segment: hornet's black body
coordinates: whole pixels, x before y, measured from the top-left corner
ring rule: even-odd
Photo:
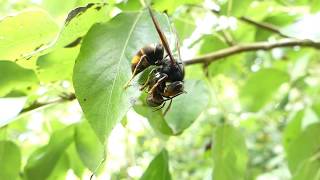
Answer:
[[[181,95],[184,91],[184,85],[183,81],[184,77],[184,67],[181,61],[177,62],[174,58],[172,54],[166,38],[164,34],[161,30],[159,24],[155,18],[150,8],[148,8],[150,15],[161,40],[161,44],[151,45],[146,46],[139,50],[133,58],[131,62],[132,77],[127,83],[124,88],[126,88],[134,77],[138,74],[143,71],[150,66],[152,65],[156,66],[150,72],[147,80],[140,90],[144,90],[147,86],[148,91],[148,95],[146,100],[148,105],[152,107],[156,107],[160,106],[159,110],[164,106],[166,101],[170,100],[170,103],[164,114],[167,112],[171,105],[172,99],[177,96]],[[179,54],[179,61],[180,59],[180,53],[179,48],[177,42],[177,46]],[[166,56],[164,56],[164,51],[166,51]]]

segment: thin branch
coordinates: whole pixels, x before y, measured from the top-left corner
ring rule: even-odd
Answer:
[[[284,47],[292,47],[296,46],[307,47],[311,47],[320,49],[320,42],[315,42],[308,40],[285,39],[284,39],[277,42],[260,42],[248,44],[240,45],[236,45],[229,48],[224,49],[214,52],[198,57],[191,59],[186,60],[183,62],[187,65],[190,65],[200,63],[210,63],[229,56],[240,53],[245,52],[261,50],[270,50],[275,48]]]
[[[239,18],[240,20],[249,24],[251,24],[258,27],[269,31],[280,35],[281,36],[285,38],[288,38],[288,36],[284,34],[275,26],[271,24],[263,22],[258,22],[251,19],[247,17],[244,16]]]
[[[64,102],[71,101],[75,99],[76,99],[76,98],[75,94],[71,93],[73,94],[68,94],[61,96],[59,97],[61,98],[57,98],[57,99],[46,102],[40,102],[36,101],[31,104],[30,106],[26,107],[25,108],[21,110],[20,114],[34,110],[48,105]]]

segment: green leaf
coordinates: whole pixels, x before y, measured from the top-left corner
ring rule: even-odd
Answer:
[[[37,69],[37,74],[39,78],[42,82],[50,82],[60,80],[71,80],[73,69],[74,64],[80,49],[79,47],[74,47],[76,48],[66,48],[58,49],[50,53],[45,55],[38,58],[37,63],[38,68]]]
[[[276,27],[283,27],[287,25],[289,25],[295,22],[295,21],[298,17],[298,15],[293,15],[286,12],[275,12],[270,14],[262,20],[264,21],[262,22],[270,24]],[[257,28],[256,32],[255,33],[256,41],[266,41],[271,36],[276,34],[262,28]]]
[[[109,21],[110,17],[106,15],[110,12],[111,7],[104,3],[90,3],[85,6],[76,8],[74,10],[70,11],[59,34],[57,38],[49,44],[27,55],[30,56],[39,55],[43,55],[48,53],[56,49],[64,47],[73,47],[81,43],[82,38],[94,24]]]
[[[286,150],[287,152],[289,149],[289,145],[298,137],[302,130],[302,126],[303,118],[305,114],[303,110],[296,112],[292,118],[289,122],[285,129],[283,133],[283,143]]]
[[[124,117],[131,105],[131,101],[137,97],[139,90],[135,87],[124,89],[124,84],[130,79],[131,75],[130,60],[140,48],[148,44],[157,42],[158,38],[148,13],[144,11],[137,13],[123,13],[117,16],[112,20],[107,23],[99,24],[95,25],[88,33],[84,39],[79,55],[74,68],[73,81],[77,98],[87,119],[103,144],[113,127]],[[168,19],[164,16],[157,16],[160,23],[167,25],[163,29],[166,33],[169,29]]]
[[[183,5],[186,4],[198,4],[202,2],[202,0],[169,0],[152,0],[153,7],[161,12],[166,11],[170,14],[174,12],[178,7]]]
[[[42,5],[47,11],[51,14],[56,16],[63,15],[69,11],[69,10],[73,9],[77,6],[81,6],[85,5],[90,2],[91,3],[98,2],[102,2],[102,0],[70,0],[66,1],[62,0],[43,0]]]
[[[320,142],[320,123],[316,123],[318,124],[313,124],[307,127],[303,132],[299,134],[297,138],[290,144],[289,149],[287,152],[287,156],[289,168],[292,173],[296,173],[298,174],[301,172],[296,172],[300,170],[305,171],[303,166],[304,162],[304,161],[308,161],[308,159],[312,157],[316,154],[319,154]],[[319,166],[318,169],[320,168]]]
[[[311,10],[311,12],[316,12],[320,11],[320,4],[318,0],[311,0],[312,2],[311,6],[310,4]]]
[[[57,34],[59,30],[58,26],[52,19],[48,14],[41,10],[31,10],[27,11],[24,11],[14,16],[9,16],[5,18],[0,21],[0,59],[5,60],[14,60],[22,58],[25,54],[35,50],[47,44],[52,41]]]
[[[289,76],[287,73],[274,69],[268,68],[270,69],[263,69],[257,72],[252,74],[241,89],[240,92],[240,100],[242,105],[244,109],[255,112],[262,108],[263,106],[267,104],[267,103],[277,91],[282,84],[288,81],[289,81]]]
[[[19,66],[15,63],[7,61],[0,61],[0,70],[1,68],[0,75],[0,84],[2,84],[0,87],[0,96],[4,96],[12,90],[19,90],[23,89],[26,92],[27,88],[37,83],[38,81],[34,71],[27,69],[25,69]]]
[[[96,135],[90,126],[89,122],[84,121],[76,126],[75,135],[75,141],[76,149],[82,162],[90,171],[95,172],[101,163],[105,158],[105,149],[104,145],[100,142]]]
[[[0,98],[0,115],[1,113],[0,120],[0,127],[1,127],[10,123],[20,112],[23,108],[27,100],[27,98],[25,97],[10,97],[8,98]]]
[[[209,95],[206,86],[202,81],[198,80],[186,80],[185,83],[185,90],[187,93],[174,98],[171,107],[165,116],[163,116],[163,112],[159,111],[155,111],[155,108],[152,108],[143,103],[143,105],[138,105],[134,106],[135,111],[148,119],[151,126],[155,130],[165,135],[177,135],[181,133],[193,123],[199,116],[203,110],[207,107]],[[144,103],[147,95],[146,94],[144,94],[141,98]],[[167,108],[165,107],[161,110],[163,111]]]
[[[70,166],[69,160],[67,154],[65,153],[63,154],[62,154],[55,166],[53,170],[48,178],[45,179],[50,180],[64,180],[66,179],[67,171],[69,170]]]
[[[142,7],[141,1],[137,0],[126,0],[122,2],[118,4],[117,3],[117,7],[121,9],[123,11],[133,11],[140,10]]]
[[[19,175],[21,163],[21,155],[19,147],[17,145],[10,141],[0,141],[0,179],[8,179],[8,180],[12,179],[17,179]]]
[[[244,0],[240,1],[236,0],[224,0],[220,7],[220,13],[221,15],[234,16],[240,17],[240,16],[244,15],[249,8],[252,1],[253,0]]]
[[[168,124],[165,120],[161,111],[155,111],[151,108],[146,105],[135,105],[134,108],[135,111],[141,115],[147,118],[151,127],[157,132],[166,135],[174,135],[174,133],[172,129],[170,128]],[[146,96],[143,96],[144,100]]]
[[[171,176],[169,170],[169,162],[168,153],[164,148],[151,162],[146,170],[140,179],[141,180],[152,180],[150,179],[159,180],[171,180]]]
[[[186,12],[184,12],[175,17],[174,18],[173,22],[180,40],[182,41],[185,39],[190,37],[192,33],[196,28],[195,19],[187,10]]]
[[[80,158],[77,152],[76,148],[75,143],[72,143],[67,150],[67,153],[69,161],[70,167],[76,175],[80,178],[81,178],[85,169],[85,167]],[[77,131],[75,131],[75,142],[77,141],[76,136]]]
[[[248,157],[247,150],[244,137],[240,131],[234,127],[230,125],[222,125],[216,129],[213,140],[214,144],[213,145],[213,153],[214,165],[212,179],[217,180],[238,180],[245,179],[245,177],[247,166]]]
[[[57,131],[53,133],[48,144],[48,145],[42,147],[38,149],[33,153],[31,155],[28,159],[27,163],[24,169],[25,174],[27,179],[37,180],[37,179],[41,180],[45,179],[50,176],[57,164],[59,160],[64,153],[67,148],[71,143],[73,139],[74,133],[74,129],[73,125],[68,127]]]
[[[302,163],[301,164],[299,170],[295,173],[294,174],[292,180],[302,180],[306,179],[311,180],[316,180],[320,179],[320,166],[319,155],[319,151],[316,155],[318,156],[312,157],[306,160]]]
[[[217,35],[206,35],[202,37],[202,39],[201,44],[199,52],[201,55],[209,53],[225,48],[229,47],[228,46],[222,37],[221,37]]]
[[[320,13],[313,15],[306,15],[300,20],[295,23],[281,29],[281,32],[286,35],[292,37],[299,39],[309,39],[313,41],[320,42],[320,30],[319,32],[320,27],[319,25],[314,23],[315,22],[319,22],[320,20]]]
[[[174,134],[180,134],[194,122],[205,109],[207,107],[209,100],[209,94],[206,86],[203,81],[197,80],[188,80],[184,82],[186,94],[183,94],[173,99],[171,108],[166,115],[165,118],[166,121],[169,126],[173,130]]]

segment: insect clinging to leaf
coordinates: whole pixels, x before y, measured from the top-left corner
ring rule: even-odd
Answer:
[[[180,58],[180,48],[178,40],[176,38],[176,46],[178,53],[178,58],[176,59],[173,55],[166,37],[161,29],[159,24],[150,7],[148,7],[149,13],[155,28],[159,36],[161,43],[153,45],[148,45],[140,49],[132,59],[131,64],[132,77],[126,84],[124,88],[128,87],[135,76],[145,70],[151,66],[155,66],[151,70],[146,81],[140,88],[141,91],[147,89],[148,95],[146,99],[147,104],[152,107],[160,107],[157,109],[162,109],[167,101],[171,101],[164,113],[165,115],[171,106],[172,99],[184,93],[184,66]]]

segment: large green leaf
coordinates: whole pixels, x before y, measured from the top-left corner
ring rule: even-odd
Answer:
[[[67,153],[65,153],[60,156],[62,157],[59,157],[58,161],[55,166],[53,170],[50,174],[50,176],[45,180],[65,180],[66,178],[67,173],[70,167],[69,159],[67,155]]]
[[[42,2],[42,6],[51,14],[56,16],[63,15],[69,11],[69,10],[73,9],[78,6],[82,6],[85,5],[90,2],[90,3],[97,2],[104,2],[101,0],[70,0],[66,1],[62,0],[43,0]]]
[[[17,179],[19,175],[21,163],[21,155],[19,147],[17,145],[10,141],[0,141],[0,179],[9,179],[7,180],[13,179]]]
[[[290,151],[289,150],[291,143],[295,142],[295,141],[299,136],[308,126],[312,124],[318,123],[320,122],[318,117],[315,113],[311,108],[307,108],[294,113],[293,112],[293,117],[291,118],[284,131],[283,136],[283,143],[286,151]]]
[[[169,170],[169,162],[168,153],[164,148],[151,162],[146,170],[140,179],[141,180],[171,180],[171,176]]]
[[[87,121],[81,123],[76,126],[75,135],[75,141],[76,149],[82,162],[90,171],[95,172],[101,163],[105,158],[105,148],[103,144],[101,143]]]
[[[85,167],[80,158],[78,153],[77,152],[76,148],[75,143],[72,143],[67,150],[67,153],[69,161],[70,167],[73,171],[79,178],[82,177],[83,173],[85,169]],[[75,138],[76,138],[76,134],[77,132],[75,130]],[[76,139],[75,140],[76,143]]]
[[[73,126],[69,126],[69,127],[59,130],[53,133],[48,144],[48,145],[42,147],[38,149],[33,153],[31,155],[28,159],[28,161],[24,169],[25,175],[27,179],[37,180],[37,179],[41,180],[45,179],[51,175],[51,174],[55,168],[59,160],[62,156],[67,148],[71,143],[73,139],[74,135],[74,128]]]
[[[185,90],[187,93],[174,98],[172,104],[171,108],[166,115],[165,118],[166,122],[173,131],[175,135],[181,133],[193,123],[205,109],[209,102],[209,94],[206,86],[203,81],[197,80],[186,80],[185,83]]]
[[[174,133],[172,129],[170,128],[168,124],[165,120],[161,111],[156,111],[148,107],[144,104],[145,105],[138,105],[134,106],[134,110],[141,115],[147,118],[151,126],[155,131],[165,135],[174,135]],[[145,96],[142,97],[145,98]]]
[[[28,11],[24,11],[14,16],[9,16],[1,20],[0,21],[0,59],[5,60],[15,60],[23,57],[25,54],[37,49],[51,42],[58,33],[59,29],[58,25],[54,22],[48,14],[41,10],[30,10]]]
[[[245,177],[247,166],[248,157],[247,150],[244,137],[240,131],[234,127],[230,125],[222,125],[216,129],[213,140],[213,153],[214,165],[212,179],[215,180],[238,180],[245,179]]]
[[[123,13],[117,16],[112,20],[107,23],[99,24],[95,25],[88,33],[85,37],[77,60],[74,68],[73,81],[77,98],[88,120],[101,141],[104,142],[112,129],[124,116],[130,107],[132,102],[138,94],[138,87],[131,87],[125,90],[124,85],[130,78],[131,74],[130,65],[130,60],[140,48],[148,44],[157,42],[158,38],[148,13],[145,11],[136,13]],[[167,18],[164,16],[157,16],[161,24],[165,24],[165,31],[169,30]]]
[[[304,111],[301,110],[294,114],[290,121],[286,127],[283,134],[283,142],[284,146],[287,151],[289,150],[289,145],[298,137],[302,130],[302,124],[303,118],[305,114]]]
[[[4,96],[12,90],[22,90],[27,91],[28,87],[29,87],[37,83],[38,81],[34,71],[27,69],[25,69],[17,65],[16,63],[7,61],[0,61],[0,85],[1,83],[0,90],[0,96]]]
[[[111,7],[104,3],[90,3],[85,6],[80,7],[73,9],[75,10],[70,11],[58,36],[50,43],[33,52],[29,53],[28,56],[41,55],[46,54],[56,49],[64,47],[73,47],[81,43],[82,37],[86,34],[93,24],[107,21],[111,18],[108,16],[108,12],[110,12]]]
[[[320,139],[320,123],[316,123],[309,126],[290,144],[289,149],[287,152],[287,156],[289,168],[292,173],[296,173],[299,174],[298,170],[304,170],[303,166],[304,161],[309,161],[307,160],[311,158],[318,155],[319,157]],[[319,169],[320,167],[316,167]]]
[[[302,162],[298,171],[295,173],[294,174],[292,179],[295,180],[306,180],[304,179],[311,180],[319,180],[320,178],[320,167],[319,154],[316,154],[315,156],[308,159]]]
[[[287,73],[274,69],[269,68],[271,69],[263,69],[257,72],[252,74],[246,82],[245,84],[240,91],[240,98],[242,106],[246,109],[246,110],[255,112],[259,110],[261,108],[269,101],[279,88],[281,84],[285,83],[289,80],[289,76]]]
[[[60,80],[71,80],[73,69],[74,64],[76,59],[79,52],[79,47],[74,47],[76,48],[64,48],[58,49],[50,53],[45,55],[38,58],[37,63],[38,68],[37,69],[37,74],[39,78],[42,82],[50,82]]]
[[[135,110],[140,114],[148,119],[151,126],[158,132],[160,132],[165,135],[177,135],[183,132],[187,128],[198,118],[201,113],[207,106],[209,101],[209,97],[208,92],[205,85],[202,81],[198,80],[186,80],[185,83],[185,90],[187,93],[174,98],[171,107],[164,117],[163,112],[166,108],[165,106],[162,110],[155,111],[156,109],[147,106],[145,102],[146,95],[142,97],[143,105],[136,105]]]

